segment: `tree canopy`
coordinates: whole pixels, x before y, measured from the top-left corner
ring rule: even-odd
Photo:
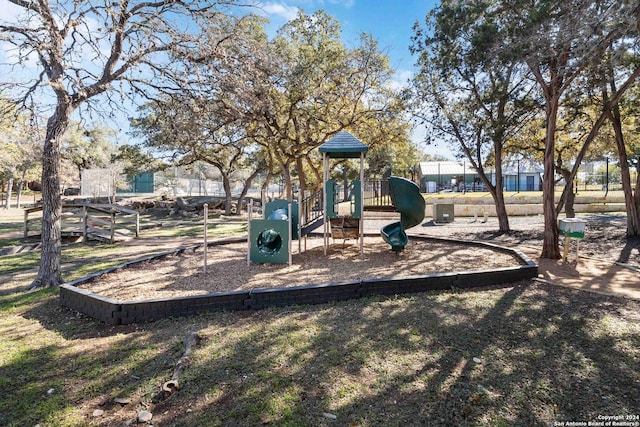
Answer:
[[[19,13],[0,18],[0,39],[10,45],[9,63],[2,64],[1,73],[13,76],[0,82],[0,88],[11,100],[24,107],[37,105],[49,115],[43,146],[42,176],[43,190],[42,247],[39,271],[33,286],[54,286],[61,283],[60,262],[61,250],[60,219],[61,213],[60,180],[61,139],[68,127],[72,113],[80,109],[90,109],[101,114],[110,115],[121,106],[123,100],[138,97],[150,99],[163,94],[179,92],[195,78],[185,63],[197,58],[200,49],[215,49],[221,41],[232,37],[236,20],[224,12],[224,7],[235,4],[234,0],[177,2],[170,0],[151,2],[122,0],[104,3],[97,2],[37,1],[8,0]],[[36,69],[30,74],[28,64]],[[21,73],[8,73],[19,68]],[[207,40],[212,43],[204,45],[205,35]]]
[[[420,69],[413,80],[413,93],[415,112],[429,128],[435,137],[448,142],[461,156],[466,158],[476,170],[494,198],[501,231],[509,231],[509,226],[503,192],[502,162],[506,143],[532,115],[529,76],[525,65],[512,56],[487,54],[497,40],[507,39],[510,29],[505,23],[506,11],[494,0],[480,1],[444,1],[428,15],[424,27],[415,24],[412,51],[418,55],[417,65]],[[495,172],[491,178],[485,166],[493,166]]]
[[[375,40],[370,35],[362,35],[359,45],[351,50],[341,42],[340,24],[332,17],[321,11],[309,15],[300,12],[297,18],[284,25],[272,39],[267,38],[262,18],[246,17],[239,27],[240,40],[228,45],[222,44],[226,54],[222,59],[204,59],[207,52],[201,52],[203,60],[197,65],[197,73],[203,77],[201,87],[192,87],[182,96],[172,96],[150,106],[134,124],[149,145],[173,152],[183,161],[202,160],[214,165],[221,171],[252,165],[252,172],[266,173],[268,177],[279,175],[284,178],[287,197],[291,198],[293,178],[297,179],[301,191],[318,189],[321,185],[321,161],[316,149],[341,130],[348,129],[373,148],[388,146],[402,159],[410,160],[409,126],[400,94],[392,89],[391,80],[393,71],[388,64],[388,57],[381,52]]]
[[[615,110],[624,93],[638,80],[640,69],[629,57],[637,58],[639,1],[635,0],[547,1],[509,0],[461,1],[443,0],[427,19],[427,29],[416,28],[414,50],[418,53],[421,70],[415,80],[418,100],[427,100],[429,109],[425,116],[432,126],[457,143],[468,157],[477,157],[484,147],[491,147],[496,169],[509,138],[518,138],[542,107],[544,128],[542,161],[544,167],[543,190],[543,204],[545,215],[545,230],[542,257],[560,258],[557,218],[566,201],[579,166],[606,120]],[[576,112],[571,96],[586,92],[600,92],[593,120],[580,138],[576,138],[569,126],[559,130],[559,120]],[[566,185],[557,205],[555,199],[556,173],[566,166],[556,163],[558,141],[563,138],[574,147],[571,166],[565,176]],[[589,79],[596,69],[612,70],[608,79]],[[583,102],[584,115],[594,111],[592,106]],[[604,91],[598,80],[611,82]],[[481,141],[489,141],[490,145],[480,145]],[[528,132],[534,139],[538,132]],[[590,81],[588,86],[576,87]]]

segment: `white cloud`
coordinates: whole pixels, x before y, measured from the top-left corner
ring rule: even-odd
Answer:
[[[299,11],[298,7],[293,6],[289,6],[283,3],[268,2],[262,4],[261,7],[267,15],[274,15],[285,19],[288,21],[295,19]]]
[[[396,72],[392,79],[390,83],[393,90],[400,90],[405,88],[409,85],[409,81],[414,75],[413,71],[405,70],[396,70]]]
[[[355,4],[357,0],[326,0],[326,2],[330,4],[343,6],[344,8],[348,9],[352,8]],[[325,2],[325,0],[319,0],[318,4],[323,5]]]

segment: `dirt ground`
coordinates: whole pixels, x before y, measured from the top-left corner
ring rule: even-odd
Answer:
[[[328,256],[324,257],[321,238],[307,239],[307,249],[299,253],[295,241],[292,266],[277,264],[253,264],[247,267],[245,243],[209,248],[207,274],[203,272],[203,254],[202,250],[147,263],[111,274],[83,286],[92,291],[113,298],[124,300],[172,297],[247,289],[283,287],[345,281],[367,278],[399,277],[440,272],[480,270],[518,265],[517,260],[508,255],[472,246],[456,244],[441,244],[412,240],[403,253],[396,255],[380,237],[366,237],[364,257],[360,257],[356,240],[331,241]],[[640,239],[627,239],[625,235],[625,217],[618,215],[592,215],[583,217],[588,222],[584,240],[572,239],[567,261],[539,259],[544,227],[542,216],[514,217],[510,219],[511,233],[498,233],[496,218],[490,218],[485,222],[471,218],[461,218],[449,224],[435,224],[429,220],[410,230],[409,234],[488,242],[519,249],[539,264],[539,279],[557,285],[640,299]],[[365,221],[366,232],[371,234],[395,218],[378,218]],[[576,242],[579,246],[576,255]]]
[[[539,279],[555,285],[564,286],[601,293],[640,299],[640,238],[627,238],[625,233],[626,229],[626,216],[613,214],[593,214],[579,216],[586,221],[585,239],[571,239],[569,256],[566,261],[543,259],[539,257],[543,243],[544,221],[542,216],[510,217],[511,233],[498,233],[497,219],[491,218],[485,223],[468,218],[462,218],[446,225],[435,225],[428,221],[412,230],[420,234],[489,242],[504,246],[518,248],[536,262],[539,266]],[[561,251],[565,240],[561,238]]]

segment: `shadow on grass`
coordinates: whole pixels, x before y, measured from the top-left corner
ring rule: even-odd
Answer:
[[[543,232],[535,231],[526,231],[512,230],[507,232],[496,230],[492,231],[486,231],[474,233],[471,234],[471,241],[472,240],[486,241],[500,243],[508,243],[512,245],[530,244],[533,242],[542,241],[543,237]],[[467,234],[467,239],[470,238]]]
[[[180,340],[174,334],[179,334],[182,327],[189,328],[188,324],[176,326],[172,321],[160,322],[152,327],[113,327],[75,313],[61,306],[57,297],[57,289],[47,289],[39,291],[12,295],[0,299],[0,312],[4,313],[0,325],[2,336],[11,340],[0,345],[0,351],[3,355],[0,365],[0,384],[12,391],[0,401],[0,425],[88,425],[95,409],[102,409],[111,415],[105,425],[124,425],[125,421],[134,418],[143,405],[147,405],[158,390],[156,382],[170,379],[173,364],[179,359],[183,350]],[[133,403],[127,407],[114,403],[113,398],[120,396],[131,398]],[[35,328],[34,321],[43,328]]]
[[[88,243],[63,245],[61,265],[63,279],[75,278],[100,269],[105,265],[115,265],[133,257],[131,254],[119,254],[116,246]],[[36,275],[40,260],[40,251],[29,252],[7,255],[0,257],[0,294],[9,294],[29,285]]]
[[[635,251],[636,253],[635,265],[640,264],[640,237],[636,236],[634,237],[626,237],[623,248],[617,261],[625,264],[629,263],[632,259],[633,252]]]
[[[460,294],[421,294],[406,298],[390,299],[378,298],[306,309],[270,310],[244,318],[236,317],[232,325],[214,321],[206,330],[211,339],[198,353],[196,364],[186,374],[188,387],[155,409],[168,415],[158,421],[179,425],[321,425],[333,422],[321,414],[333,413],[340,425],[547,425],[555,420],[595,420],[599,413],[632,413],[640,404],[640,399],[634,390],[640,375],[633,367],[637,364],[639,336],[637,320],[629,333],[617,337],[615,330],[597,327],[603,319],[619,319],[615,312],[628,304],[637,307],[637,303],[584,294],[541,285],[536,285]],[[189,414],[177,409],[197,400]]]
[[[28,337],[11,332],[23,350],[15,352],[0,368],[0,378],[6,378],[6,385],[18,389],[17,398],[34,404],[34,411],[0,406],[0,413],[17,415],[23,426],[43,422],[44,412],[51,411],[51,424],[75,406],[82,406],[85,417],[98,407],[106,411],[105,417],[91,421],[97,425],[112,425],[134,418],[139,402],[146,402],[159,425],[379,425],[548,425],[554,421],[593,421],[598,414],[632,414],[640,405],[640,399],[635,390],[640,374],[635,368],[640,357],[640,303],[525,282],[515,286],[462,292],[424,293],[400,297],[376,297],[319,306],[289,307],[252,312],[216,313],[139,325],[109,326],[62,308],[54,295],[44,293],[40,301],[30,294],[3,302],[23,310],[25,319],[37,322],[52,333],[42,336],[63,338],[29,349]],[[183,350],[180,340],[191,330],[198,330],[206,339],[193,351],[192,362],[181,378],[181,390],[156,405],[150,403],[163,380],[167,380]],[[109,403],[116,396],[134,397],[133,403],[121,409]],[[61,391],[60,401],[51,407],[46,392],[51,387]],[[335,421],[322,413],[334,414]]]

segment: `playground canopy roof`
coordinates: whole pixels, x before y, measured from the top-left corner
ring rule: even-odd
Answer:
[[[361,153],[365,153],[368,151],[369,147],[363,143],[347,131],[341,131],[324,144],[319,147],[319,152],[323,153],[327,153],[328,156],[332,158],[359,158]]]

